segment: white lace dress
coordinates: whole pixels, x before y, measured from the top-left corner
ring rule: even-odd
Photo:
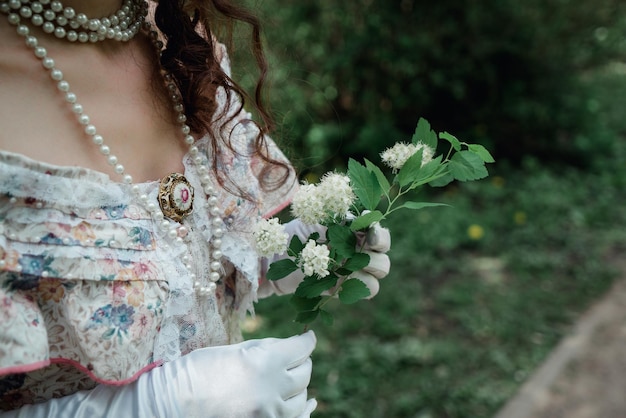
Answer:
[[[184,256],[190,254],[197,277],[208,277],[206,259],[211,233],[205,195],[197,193],[192,214],[183,221],[191,237],[185,244],[179,244],[160,230],[143,207],[137,204],[128,185],[115,182],[106,174],[81,168],[54,166],[7,152],[0,152],[0,409],[11,409],[93,387],[99,382],[119,385],[132,381],[145,371],[199,348],[240,341],[239,322],[256,297],[260,267],[249,235],[251,224],[260,216],[269,216],[288,204],[297,182],[293,171],[282,188],[266,193],[261,191],[257,177],[261,162],[249,154],[257,130],[243,111],[225,132],[231,132],[230,139],[238,152],[221,160],[219,166],[254,199],[255,203],[239,198],[216,185],[226,231],[222,247],[225,273],[213,297],[196,296],[189,270],[183,266]],[[185,158],[185,175],[197,191],[202,189],[191,159]],[[139,184],[143,192],[156,202],[158,182]],[[287,160],[270,140],[270,151],[275,159]],[[197,143],[206,158],[209,151],[206,137]],[[218,90],[218,104],[226,106],[225,93]],[[227,58],[223,67],[228,70]]]

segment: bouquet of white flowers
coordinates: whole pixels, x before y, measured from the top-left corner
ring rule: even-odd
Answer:
[[[329,301],[337,299],[343,303],[350,304],[367,297],[370,293],[366,285],[351,275],[369,265],[369,257],[358,244],[356,233],[366,230],[376,223],[382,221],[399,209],[417,210],[442,204],[409,200],[409,193],[426,185],[443,186],[454,180],[463,181],[478,180],[488,175],[485,163],[495,162],[489,152],[481,145],[464,143],[446,132],[436,134],[425,119],[420,119],[411,143],[400,142],[381,153],[381,161],[393,171],[391,182],[379,167],[367,160],[362,164],[350,158],[347,173],[327,172],[318,184],[302,184],[291,204],[291,214],[306,224],[320,224],[327,227],[324,238],[318,233],[311,234],[304,242],[296,235],[287,244],[288,236],[277,218],[262,220],[256,225],[254,233],[259,254],[267,258],[287,252],[287,257],[270,264],[266,279],[279,280],[300,269],[305,276],[290,300],[297,311],[296,321],[307,325],[319,317],[327,323],[332,323],[332,317],[325,307]],[[447,155],[435,156],[439,139],[449,144]]]

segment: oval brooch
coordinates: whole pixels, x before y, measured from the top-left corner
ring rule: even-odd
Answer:
[[[193,211],[194,189],[184,175],[177,173],[172,173],[162,179],[159,187],[158,198],[159,204],[164,216],[177,222],[181,222],[185,216],[189,215]]]

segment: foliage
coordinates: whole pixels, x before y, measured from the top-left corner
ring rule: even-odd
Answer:
[[[429,122],[422,118],[418,122],[410,144],[401,142],[383,153],[387,165],[393,168],[395,174],[390,181],[379,167],[367,160],[364,166],[351,158],[348,164],[348,174],[344,175],[333,172],[325,175],[319,185],[303,186],[297,193],[292,204],[292,211],[303,223],[308,218],[313,225],[319,223],[327,227],[324,238],[317,231],[305,239],[307,245],[297,236],[293,237],[287,249],[288,257],[270,264],[266,279],[279,280],[300,269],[304,274],[304,280],[300,283],[290,301],[297,312],[296,321],[308,325],[320,317],[327,322],[332,322],[333,315],[327,310],[328,303],[337,299],[344,304],[352,304],[371,295],[365,283],[353,277],[353,273],[360,271],[369,264],[370,258],[357,243],[356,232],[368,230],[372,224],[384,222],[392,213],[402,209],[418,210],[443,205],[435,203],[411,200],[425,185],[444,186],[455,180],[462,182],[482,179],[488,175],[485,164],[495,162],[492,156],[482,145],[468,144],[445,132],[438,134],[431,129]],[[433,150],[437,148],[439,141],[448,143],[450,151],[433,159]],[[345,217],[348,210],[354,217]],[[352,195],[346,202],[345,194]],[[305,203],[302,211],[299,203]],[[268,221],[260,220],[265,225]]]
[[[622,36],[626,23],[626,3],[620,0],[569,1],[565,0],[484,0],[477,2],[450,0],[431,2],[416,0],[388,0],[292,2],[281,0],[249,0],[248,4],[260,11],[266,23],[267,48],[273,60],[274,80],[271,99],[283,129],[276,134],[282,140],[288,138],[293,144],[292,159],[301,167],[320,173],[344,164],[348,157],[374,159],[373,152],[411,134],[415,114],[425,115],[437,130],[444,126],[470,142],[480,142],[495,152],[496,159],[503,157],[516,160],[527,153],[543,159],[560,159],[570,163],[587,164],[594,155],[611,149],[610,139],[594,135],[597,128],[591,93],[582,89],[577,75],[616,58],[624,58],[626,43]],[[238,77],[249,83],[251,79],[245,67]]]
[[[314,356],[314,373],[309,392],[319,400],[317,417],[388,417],[455,418],[492,416],[537,366],[585,308],[609,287],[617,272],[612,261],[626,250],[626,200],[623,191],[626,186],[626,143],[621,139],[600,165],[586,171],[573,168],[551,168],[528,156],[518,168],[497,164],[488,181],[465,183],[441,191],[435,199],[452,206],[444,210],[401,213],[389,226],[393,235],[391,276],[383,281],[379,295],[369,303],[358,304],[342,313],[337,313],[333,327],[321,327],[316,331],[319,341]],[[599,121],[613,136],[626,134],[626,121],[620,113],[626,93],[626,74],[619,66],[603,70],[584,80],[598,96]],[[283,319],[289,310],[285,298],[269,298],[259,303],[249,336],[287,336],[300,331],[300,326]]]

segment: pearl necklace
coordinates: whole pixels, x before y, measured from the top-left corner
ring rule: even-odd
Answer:
[[[84,132],[99,149],[100,153],[106,158],[108,163],[121,178],[123,183],[129,185],[136,198],[159,226],[160,230],[179,245],[184,243],[189,231],[182,223],[184,217],[192,212],[193,208],[194,189],[182,174],[173,173],[161,180],[156,203],[151,201],[147,195],[142,193],[139,185],[133,183],[133,178],[115,156],[95,127],[72,91],[61,70],[57,68],[54,60],[48,56],[46,48],[40,45],[38,39],[30,33],[30,28],[21,22],[20,14],[12,11],[13,7],[9,5],[10,2],[0,2],[0,11],[8,15],[8,21],[17,28],[17,33],[25,38],[26,44],[40,60],[73,112]],[[209,168],[204,164],[204,160],[187,124],[181,97],[171,75],[161,70],[177,119],[181,126],[180,130],[188,147],[188,152],[199,176],[202,188],[207,197],[209,223],[212,228],[208,262],[210,271],[206,287],[194,273],[191,257],[185,255],[182,259],[191,277],[195,291],[200,296],[209,296],[215,292],[217,282],[221,277],[222,266],[220,260],[222,256],[221,248],[224,224],[209,172]],[[149,35],[159,55],[164,44],[158,40],[158,35],[147,22],[143,22],[143,28]],[[148,6],[141,0],[142,8]]]
[[[107,17],[99,18],[88,18],[84,13],[76,13],[72,7],[64,7],[60,1],[41,0],[37,1],[23,0],[9,0],[1,4],[3,13],[8,13],[12,10],[22,18],[29,19],[34,26],[41,26],[45,33],[53,34],[59,38],[64,38],[71,42],[97,42],[106,39],[111,39],[125,42],[131,39],[139,32],[147,12],[147,6],[145,2],[140,0],[124,0],[122,7],[116,12]]]

